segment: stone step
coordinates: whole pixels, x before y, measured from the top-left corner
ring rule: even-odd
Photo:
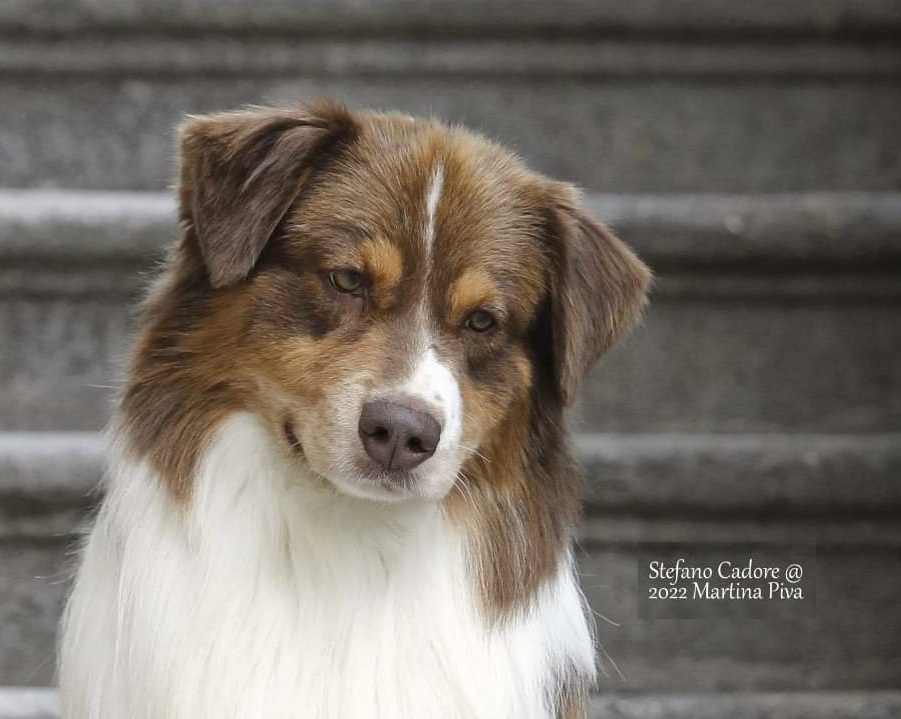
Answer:
[[[901,435],[821,436],[609,435],[579,436],[575,442],[589,478],[586,515],[579,532],[579,558],[586,596],[598,617],[604,692],[663,692],[853,690],[895,686],[901,671],[901,618],[895,608],[901,585]],[[91,492],[101,472],[104,444],[99,435],[88,433],[1,433],[0,438],[0,683],[41,685],[53,680],[53,636],[71,565],[68,556],[76,530],[98,498]],[[786,566],[788,550],[801,557],[808,595],[804,602],[659,603],[648,600],[650,563],[682,557],[704,567],[748,552],[762,565]]]
[[[594,698],[591,719],[720,719],[725,716],[735,719],[893,719],[901,713],[901,692],[889,690],[863,692],[769,693],[748,693],[689,695],[611,696]],[[59,719],[59,701],[55,690],[47,688],[0,687],[0,719]]]
[[[463,122],[513,145],[541,169],[598,190],[622,192],[897,189],[901,184],[901,151],[896,140],[896,119],[901,113],[901,50],[893,39],[901,24],[901,14],[893,0],[842,0],[736,3],[696,0],[678,3],[571,0],[553,4],[434,0],[427,2],[251,3],[177,0],[136,2],[44,0],[1,4],[0,11],[0,94],[5,100],[0,129],[0,185],[121,189],[162,189],[174,174],[172,128],[184,115],[254,103],[286,103],[326,95],[359,107],[397,108]]]
[[[50,688],[14,687],[0,687],[0,719],[59,719],[60,715],[59,699],[55,690]]]
[[[618,516],[704,515],[709,517],[802,515],[810,519],[824,519],[832,515],[864,517],[901,514],[901,433],[851,435],[577,434],[573,443],[588,478],[585,498],[590,513]],[[90,496],[102,473],[106,441],[101,434],[88,432],[0,432],[0,518],[0,539],[73,533],[81,512],[96,499]],[[33,525],[34,511],[40,513],[40,521]]]
[[[644,325],[604,359],[585,386],[577,412],[580,427],[587,431],[876,432],[901,426],[901,322],[901,194],[872,192],[771,195],[592,195],[589,202],[654,268],[658,277]],[[164,193],[141,193],[0,190],[0,337],[11,339],[0,344],[0,429],[94,430],[106,423],[130,332],[133,307],[155,258],[176,233],[174,202]]]
[[[842,32],[890,32],[901,27],[901,8],[892,0],[759,0],[754,3],[724,4],[715,0],[688,0],[677,7],[654,0],[635,0],[627,4],[616,0],[560,0],[552,6],[541,3],[512,4],[506,0],[434,0],[412,3],[407,0],[364,2],[357,0],[308,0],[301,5],[270,0],[233,0],[226,4],[212,0],[132,0],[126,4],[113,0],[30,0],[0,4],[0,31],[50,32],[125,29],[255,30],[317,32],[472,32],[501,29],[509,33],[528,32],[713,32],[744,35],[764,32],[823,35],[827,37]]]
[[[802,515],[812,518],[827,518],[832,515],[876,516],[901,513],[901,433],[864,435],[604,434],[576,435],[575,446],[589,480],[586,489],[586,500],[592,512],[657,515],[680,513],[723,516]]]
[[[637,697],[602,697],[595,700],[593,719],[722,719],[726,717],[733,719],[893,719],[901,714],[901,692],[891,690],[877,691],[864,692],[756,693],[645,696]]]

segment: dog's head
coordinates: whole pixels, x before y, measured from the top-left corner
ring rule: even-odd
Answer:
[[[249,410],[263,419],[288,454],[342,492],[373,499],[444,498],[471,457],[486,459],[500,442],[528,443],[529,423],[516,419],[534,414],[537,403],[554,422],[596,360],[637,319],[649,280],[648,270],[618,239],[584,212],[576,189],[530,171],[512,154],[473,133],[399,115],[353,114],[340,107],[324,104],[293,110],[262,110],[195,118],[182,127],[180,215],[186,230],[167,278],[151,298],[123,408],[147,428],[134,436],[165,445],[160,461],[176,485],[185,489],[191,458],[178,454],[190,434],[207,429],[231,410]],[[160,401],[169,385],[173,396]]]

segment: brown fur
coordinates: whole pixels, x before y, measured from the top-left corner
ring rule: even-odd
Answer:
[[[556,719],[588,719],[589,699],[590,688],[587,681],[582,677],[574,673],[563,680],[556,698]]]
[[[212,287],[228,286],[246,277],[302,187],[304,179],[317,157],[337,142],[352,138],[356,128],[353,120],[342,108],[320,104],[307,110],[274,112],[268,110],[194,119],[183,127],[181,139],[181,163],[180,184],[181,220],[192,229],[207,267]]]
[[[572,402],[583,378],[607,349],[620,339],[624,332],[631,328],[643,308],[650,280],[649,270],[607,228],[586,214],[581,207],[578,193],[567,185],[557,185],[554,212],[560,264],[558,282],[551,295],[554,308],[553,326],[556,367],[564,401],[567,405]]]
[[[293,423],[312,422],[333,433],[330,403],[347,381],[370,391],[403,376],[411,367],[413,334],[427,328],[437,354],[454,372],[464,400],[464,445],[478,450],[463,466],[461,479],[444,501],[448,513],[470,537],[470,556],[486,616],[498,620],[528,602],[559,565],[579,513],[580,475],[566,441],[562,412],[597,359],[633,323],[640,312],[649,281],[648,270],[620,241],[582,211],[576,190],[533,173],[507,151],[466,131],[395,115],[353,114],[331,104],[291,110],[264,110],[194,119],[183,128],[180,198],[184,233],[147,303],[121,410],[135,453],[148,458],[181,501],[190,501],[192,475],[213,430],[230,411],[249,410],[261,417],[290,452],[299,452]],[[423,202],[439,162],[444,179],[430,260],[422,245],[427,216]],[[338,293],[328,282],[330,270],[362,268],[367,287],[360,296]],[[560,699],[560,717],[579,717],[585,689],[575,677]],[[483,334],[464,328],[465,317],[478,308],[493,312],[498,326]]]

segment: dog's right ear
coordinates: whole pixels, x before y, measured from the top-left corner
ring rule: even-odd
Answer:
[[[293,204],[312,168],[339,145],[351,141],[357,132],[356,120],[343,106],[321,104],[292,111],[259,109],[191,118],[180,128],[180,220],[195,234],[213,288],[225,287],[245,279],[252,270],[269,240]]]

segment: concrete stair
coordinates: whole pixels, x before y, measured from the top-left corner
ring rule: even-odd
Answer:
[[[640,697],[597,698],[592,707],[592,719],[719,719],[727,715],[735,719],[856,719],[863,717],[870,719],[894,719],[901,711],[901,692],[882,691],[862,693],[833,692],[812,694],[805,693],[732,695],[726,698],[721,695],[700,695],[692,696],[664,695]],[[59,719],[59,704],[55,692],[47,689],[8,688],[0,690],[0,719]]]
[[[597,614],[602,676],[595,718],[878,719],[901,716],[901,481],[901,146],[898,142],[901,6],[896,0],[759,0],[753,3],[568,0],[552,3],[510,3],[505,0],[312,0],[302,3],[188,0],[15,0],[0,4],[0,523],[0,687],[0,719],[50,719],[59,713],[52,685],[54,630],[70,572],[69,554],[96,501],[104,447],[100,431],[109,415],[132,325],[133,307],[162,248],[176,233],[169,183],[175,166],[171,128],[186,114],[263,102],[283,103],[327,94],[359,107],[397,108],[466,123],[516,147],[534,166],[587,187],[591,204],[653,266],[658,278],[645,324],[604,359],[587,383],[573,420],[577,449],[588,474],[586,515],[578,536],[585,593]],[[734,602],[727,611],[661,611],[645,602],[647,563],[681,551],[713,560],[747,543],[805,549],[815,604],[758,608]]]
[[[871,432],[898,425],[901,418],[901,375],[889,361],[901,346],[901,323],[896,321],[901,303],[901,192],[861,192],[764,195],[592,195],[591,203],[650,263],[659,276],[645,325],[603,361],[585,388],[578,414],[586,431]],[[176,235],[175,208],[169,194],[32,190],[0,190],[0,334],[18,339],[0,351],[0,429],[99,429],[105,421],[131,326],[132,307],[161,248]]]
[[[586,517],[579,538],[583,584],[591,605],[608,621],[600,621],[602,688],[611,691],[656,692],[746,690],[835,689],[856,690],[889,685],[901,672],[897,638],[901,637],[901,616],[894,610],[901,585],[901,488],[901,433],[886,435],[737,435],[603,434],[579,435],[576,445],[588,476]],[[0,583],[0,676],[14,684],[41,684],[52,680],[53,635],[67,579],[67,548],[98,496],[93,490],[102,472],[104,442],[96,433],[0,432]],[[738,608],[748,616],[649,617],[639,571],[671,548],[707,546],[713,556],[738,542],[815,546],[816,608],[756,616],[747,604]]]
[[[173,175],[171,128],[185,113],[330,95],[360,106],[396,107],[467,123],[519,148],[538,167],[601,192],[738,192],[814,190],[896,189],[901,181],[901,150],[897,142],[901,50],[893,38],[901,27],[901,13],[893,0],[769,0],[750,3],[567,0],[553,3],[456,0],[368,2],[263,2],[67,0],[17,1],[0,8],[0,94],[4,99],[4,118],[0,126],[0,182],[5,185],[105,189],[163,189]]]

